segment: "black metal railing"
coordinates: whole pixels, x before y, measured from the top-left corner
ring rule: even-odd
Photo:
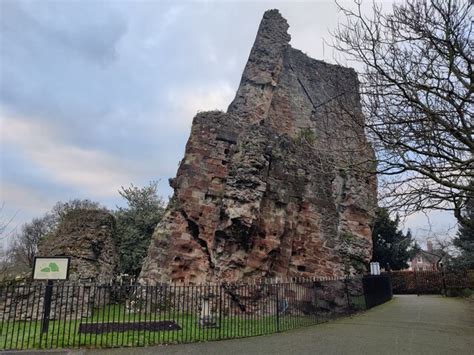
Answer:
[[[153,286],[137,285],[107,285],[55,283],[32,283],[0,287],[0,349],[36,349],[92,347],[140,346],[164,343],[180,343],[245,337],[272,333],[319,323],[367,308],[366,300],[374,290],[364,288],[361,277],[335,279],[317,279],[265,280],[249,283],[226,283],[199,285],[163,284]]]

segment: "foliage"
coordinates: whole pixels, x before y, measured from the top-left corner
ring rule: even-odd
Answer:
[[[163,199],[157,195],[157,182],[151,181],[149,185],[141,188],[132,185],[127,188],[122,187],[119,193],[127,202],[127,207],[123,208],[119,206],[115,214],[117,224],[116,239],[116,243],[120,258],[119,267],[121,273],[138,276],[150,242],[154,230],[163,215],[165,205]]]
[[[380,208],[377,212],[376,218],[372,234],[373,246],[373,255],[372,260],[380,263],[381,267],[386,267],[387,262],[393,270],[400,270],[408,267],[407,261],[411,259],[418,251],[419,249],[411,235],[409,230],[405,236],[399,228],[399,219],[398,215],[395,219],[391,219],[388,210],[384,208]]]
[[[340,7],[347,20],[335,32],[334,48],[344,53],[353,62],[359,63],[362,70],[359,74],[364,114],[367,118],[367,129],[376,150],[382,191],[386,206],[408,214],[413,212],[432,209],[451,210],[462,225],[466,220],[461,212],[474,192],[474,186],[468,182],[473,173],[474,130],[472,117],[473,111],[473,64],[471,12],[473,1],[451,0],[441,0],[425,1],[409,0],[395,4],[390,12],[383,11],[381,5],[374,2],[373,13],[370,17],[362,13],[360,0],[356,0],[356,10]]]
[[[303,128],[301,129],[300,129],[296,138],[297,143],[302,144],[306,144],[312,146],[316,142],[317,138],[315,132],[310,128]]]

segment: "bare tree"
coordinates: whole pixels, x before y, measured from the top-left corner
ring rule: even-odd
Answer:
[[[335,33],[334,47],[345,54],[362,68],[360,74],[363,112],[367,119],[367,130],[376,151],[381,195],[383,204],[406,213],[433,209],[453,211],[455,216],[461,224],[466,222],[461,212],[474,193],[471,182],[474,173],[473,80],[472,24],[470,14],[473,6],[471,1],[453,0],[409,1],[393,5],[392,12],[386,13],[375,3],[370,18],[362,13],[360,0],[355,0],[356,10],[340,7],[347,19],[346,23],[340,24]]]
[[[7,252],[9,255],[10,264],[14,265],[15,269],[21,271],[26,271],[32,268],[35,256],[37,255],[39,243],[50,234],[54,232],[63,217],[70,211],[77,209],[105,209],[99,203],[88,200],[75,199],[67,202],[60,202],[56,203],[52,210],[41,217],[35,218],[30,222],[23,224],[19,232],[13,235],[13,241]]]
[[[6,218],[4,211],[5,207],[5,203],[1,203],[3,204],[0,207],[0,242],[12,234],[14,228],[11,228],[11,225],[16,215],[16,212],[13,216],[7,217]]]
[[[52,232],[55,224],[54,218],[51,214],[47,214],[40,218],[35,218],[30,222],[23,225],[19,233],[16,234],[12,245],[9,252],[14,263],[16,265],[21,269],[28,269],[32,267],[34,258],[37,253],[39,241]]]

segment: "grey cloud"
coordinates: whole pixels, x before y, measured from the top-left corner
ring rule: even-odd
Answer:
[[[83,56],[91,60],[106,63],[114,59],[116,46],[120,39],[126,31],[126,23],[123,17],[117,12],[107,9],[98,2],[90,2],[85,6],[79,2],[69,2],[65,3],[44,1],[40,2],[27,1],[15,1],[7,0],[2,2],[2,32],[7,40],[13,37],[18,41],[18,45],[38,49],[52,47],[57,45],[62,53]],[[101,15],[103,10],[107,11],[106,15]]]
[[[0,0],[0,112],[35,124],[40,123],[55,127],[61,136],[54,144],[58,146],[66,142],[72,147],[103,152],[136,172],[137,184],[161,178],[160,192],[168,196],[167,178],[174,175],[188,137],[193,110],[226,109],[238,84],[263,12],[269,8],[279,8],[290,24],[290,32],[296,46],[317,58],[322,58],[321,37],[328,37],[327,28],[335,25],[337,13],[332,2],[266,2],[112,1],[32,1]],[[16,179],[24,188],[51,194],[55,197],[85,197],[85,189],[63,185],[54,188],[51,172],[34,173],[27,159],[16,159],[12,156],[2,161],[2,169],[11,171],[3,177],[10,182]],[[224,89],[231,94],[216,98]]]
[[[2,111],[35,124],[39,122],[55,127],[61,135],[61,140],[53,143],[59,147],[66,141],[73,147],[104,152],[136,171],[137,184],[161,178],[160,191],[166,195],[170,192],[166,182],[175,172],[187,139],[194,110],[226,109],[238,84],[263,11],[274,4],[263,3],[242,3],[142,2],[88,1],[84,2],[34,1],[19,1],[1,0],[0,45],[2,66],[0,72],[0,104]],[[33,175],[30,169],[22,169],[29,161],[11,159],[5,162],[7,170],[19,172],[5,177],[9,180],[16,178],[26,188],[52,192],[54,177],[46,171]],[[70,186],[57,186],[62,191],[81,196],[85,190]],[[220,94],[224,86],[229,93],[215,100],[216,92]],[[176,100],[170,100],[170,94],[175,96]]]

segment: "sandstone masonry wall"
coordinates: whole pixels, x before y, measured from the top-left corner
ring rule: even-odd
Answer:
[[[38,254],[40,256],[71,256],[70,277],[70,281],[93,281],[99,284],[109,283],[115,277],[115,270],[118,260],[114,242],[115,224],[114,217],[109,213],[102,210],[95,210],[77,209],[69,212],[63,217],[61,222],[53,235],[49,236],[40,243]]]
[[[113,239],[115,231],[115,220],[111,214],[102,210],[87,210],[77,209],[69,212],[63,217],[55,232],[40,242],[38,256],[71,256],[70,272],[68,281],[56,281],[53,286],[50,319],[78,319],[91,316],[94,309],[109,303],[111,288],[98,286],[107,284],[113,280],[118,259]],[[35,281],[12,287],[6,287],[4,291],[0,296],[0,318],[6,321],[14,319],[21,320],[41,320],[43,315],[44,299],[46,281]]]
[[[259,277],[291,276],[341,276],[363,271],[371,256],[371,224],[376,201],[376,181],[370,174],[373,152],[364,135],[357,76],[353,70],[312,59],[289,45],[288,25],[276,9],[265,12],[236,96],[226,112],[203,112],[195,117],[185,153],[175,179],[169,180],[175,192],[161,223],[157,226],[141,274],[141,282],[152,284],[169,281],[183,281],[195,283],[219,280],[236,281]]]

